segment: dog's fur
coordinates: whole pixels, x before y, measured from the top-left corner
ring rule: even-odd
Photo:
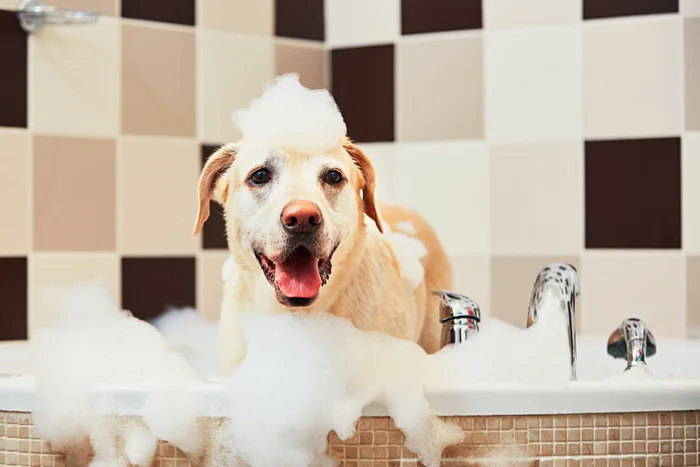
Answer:
[[[209,215],[210,199],[224,206],[229,249],[234,266],[225,281],[220,323],[220,374],[227,374],[245,357],[246,349],[240,322],[243,313],[273,313],[295,311],[325,311],[350,320],[358,329],[378,331],[417,342],[429,353],[436,352],[439,342],[438,303],[431,290],[451,288],[451,268],[449,260],[434,231],[420,214],[395,206],[379,205],[374,201],[375,173],[368,157],[348,139],[342,139],[335,148],[320,155],[295,152],[286,148],[257,147],[244,141],[222,147],[209,158],[201,174],[199,188],[199,210],[193,234],[198,234]],[[332,273],[312,303],[298,308],[286,303],[267,279],[255,251],[271,258],[284,257],[289,235],[282,227],[280,216],[285,206],[292,200],[311,201],[320,208],[324,221],[313,243],[313,250],[320,259],[332,255]],[[427,253],[420,261],[424,269],[423,281],[416,287],[401,276],[397,254],[382,235],[384,224],[392,228],[409,221],[416,228],[413,236],[425,246]],[[249,184],[250,175],[263,166],[272,167],[273,181],[262,187]],[[322,181],[323,173],[331,168],[339,170],[346,180],[341,186],[327,186]],[[376,225],[366,227],[365,220]]]

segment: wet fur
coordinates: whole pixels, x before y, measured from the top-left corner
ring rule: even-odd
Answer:
[[[397,206],[377,205],[374,199],[375,174],[370,161],[363,152],[347,139],[328,157],[343,168],[349,181],[343,192],[330,196],[321,189],[311,190],[309,185],[290,185],[278,201],[268,199],[262,208],[253,201],[257,196],[260,204],[260,193],[247,195],[242,172],[251,170],[254,162],[244,143],[224,146],[211,156],[202,172],[199,185],[200,205],[195,227],[196,236],[209,214],[209,200],[213,199],[224,206],[229,248],[235,267],[225,282],[220,319],[220,375],[228,374],[245,356],[246,349],[239,318],[245,313],[267,313],[328,311],[337,316],[347,318],[359,329],[377,331],[417,342],[429,353],[438,351],[440,331],[436,298],[431,295],[430,290],[451,288],[451,264],[437,236],[424,218],[417,213]],[[270,251],[283,250],[283,242],[274,227],[284,201],[297,197],[322,204],[325,231],[319,248],[331,248],[335,240],[341,240],[333,256],[331,277],[320,292],[316,301],[304,308],[288,307],[278,301],[257,262],[250,246],[251,242],[262,242]],[[428,253],[421,261],[425,271],[423,282],[414,290],[401,276],[395,253],[382,235],[384,222],[393,230],[401,222],[411,222],[415,227],[414,237],[423,243]],[[302,170],[303,161],[315,156],[284,151],[288,165],[278,165],[277,170]],[[377,226],[369,228],[364,223],[373,221]],[[275,198],[276,194],[269,192],[264,195]]]

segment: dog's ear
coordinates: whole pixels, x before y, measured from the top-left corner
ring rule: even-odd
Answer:
[[[202,171],[199,182],[199,204],[197,216],[195,223],[193,234],[195,236],[199,233],[210,214],[210,201],[213,200],[222,205],[224,205],[227,199],[229,186],[228,181],[221,176],[225,171],[229,169],[235,159],[237,152],[237,147],[233,144],[229,144],[222,147],[209,157]]]
[[[349,141],[345,141],[343,144],[344,149],[348,152],[360,170],[364,179],[364,184],[362,188],[362,195],[365,214],[374,221],[379,231],[383,234],[383,227],[377,211],[374,197],[375,185],[375,171],[369,159],[359,148]]]

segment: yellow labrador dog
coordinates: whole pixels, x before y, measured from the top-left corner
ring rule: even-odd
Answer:
[[[261,147],[243,140],[223,146],[209,158],[201,174],[199,186],[199,210],[194,229],[196,236],[209,216],[210,199],[224,207],[228,241],[233,267],[225,281],[220,323],[220,375],[228,374],[245,356],[246,348],[240,323],[241,314],[307,311],[324,311],[349,320],[359,329],[377,331],[417,342],[429,353],[438,350],[440,326],[436,299],[430,291],[451,288],[451,268],[449,260],[435,233],[421,215],[403,208],[375,203],[375,173],[369,158],[347,138],[342,137],[335,148],[322,153],[297,151],[282,147]],[[402,272],[400,254],[382,232],[399,228],[407,223],[413,224],[410,234],[424,246],[424,255],[419,259],[423,274],[416,280],[410,280]]]

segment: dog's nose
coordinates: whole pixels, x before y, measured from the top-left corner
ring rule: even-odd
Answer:
[[[314,203],[307,201],[295,201],[288,204],[283,210],[281,214],[281,221],[285,230],[291,233],[311,233],[317,230],[320,226],[322,222],[322,216],[319,207]]]

